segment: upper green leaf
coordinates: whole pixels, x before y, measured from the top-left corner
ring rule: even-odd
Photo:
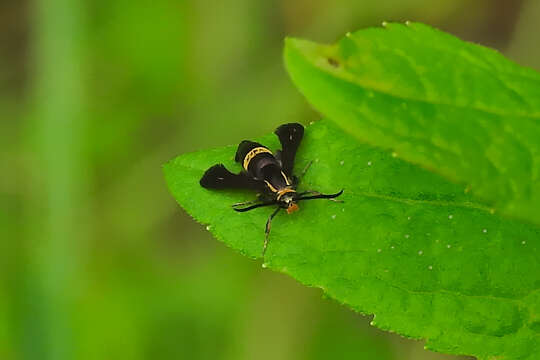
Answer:
[[[538,228],[492,214],[487,208],[476,203],[458,186],[436,175],[367,145],[362,145],[335,126],[320,122],[307,128],[297,157],[296,173],[310,160],[315,161],[300,184],[300,190],[313,189],[331,193],[344,187],[343,203],[320,200],[300,202],[301,210],[290,215],[283,211],[274,220],[265,261],[268,267],[289,274],[304,284],[319,287],[328,295],[362,313],[375,314],[373,322],[376,326],[411,337],[427,339],[427,347],[446,353],[475,355],[482,359],[498,356],[502,359],[536,359],[540,354],[540,263],[537,251],[540,241]],[[233,162],[235,147],[228,147],[183,155],[166,164],[164,171],[168,185],[175,198],[196,220],[204,224],[220,240],[252,258],[261,255],[266,220],[272,209],[263,208],[244,213],[233,212],[232,203],[255,198],[253,193],[242,191],[212,191],[202,188],[198,181],[206,169],[217,163],[222,163],[233,172],[241,171],[240,166]],[[273,149],[279,146],[274,135],[258,140]]]
[[[398,156],[432,170],[462,185],[489,205],[505,214],[540,224],[540,73],[518,66],[493,50],[466,42],[422,24],[414,23],[407,25],[389,24],[384,28],[372,28],[349,34],[335,45],[322,45],[300,39],[287,39],[285,49],[286,64],[293,81],[316,109],[362,141],[394,151]]]

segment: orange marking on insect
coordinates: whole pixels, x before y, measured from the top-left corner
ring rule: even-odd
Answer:
[[[295,203],[289,203],[289,204],[287,208],[287,213],[290,214],[295,211],[299,210],[299,208],[297,204]]]

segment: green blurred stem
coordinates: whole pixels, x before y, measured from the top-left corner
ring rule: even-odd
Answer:
[[[84,164],[82,153],[82,130],[84,126],[83,108],[81,38],[83,31],[82,16],[82,2],[66,0],[35,0],[34,5],[33,57],[34,65],[35,126],[31,130],[37,151],[33,160],[35,175],[34,184],[35,198],[42,200],[33,204],[33,216],[40,220],[32,235],[30,254],[31,268],[27,286],[30,297],[27,301],[30,312],[24,328],[24,357],[31,358],[39,354],[40,359],[74,359],[75,341],[73,322],[79,277],[80,258],[78,248],[81,242],[81,232],[77,225],[83,205],[84,181],[81,175]]]

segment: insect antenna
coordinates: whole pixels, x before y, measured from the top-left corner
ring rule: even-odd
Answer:
[[[335,198],[339,196],[343,193],[344,190],[343,189],[337,193],[333,194],[318,194],[318,195],[299,197],[301,198],[296,199],[296,201],[304,200],[319,199],[331,199]]]
[[[257,204],[242,208],[234,208],[235,211],[240,212],[245,212],[256,208],[273,205],[277,204],[277,201],[270,201],[272,202],[268,202]]]

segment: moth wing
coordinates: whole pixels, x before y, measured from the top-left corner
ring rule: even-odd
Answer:
[[[304,134],[304,128],[301,124],[295,123],[289,123],[280,126],[276,129],[275,133],[278,137],[282,146],[282,150],[280,156],[280,160],[282,164],[282,170],[288,177],[292,177],[292,173],[294,165],[295,156]]]
[[[205,188],[210,189],[245,189],[261,191],[264,187],[264,182],[252,179],[247,174],[243,173],[235,174],[226,169],[223,164],[218,164],[209,168],[204,174],[200,180],[200,185]]]
[[[255,148],[260,147],[266,147],[259,143],[247,140],[243,140],[238,146],[237,151],[235,157],[235,161],[241,163],[243,162],[246,156],[249,152]]]

